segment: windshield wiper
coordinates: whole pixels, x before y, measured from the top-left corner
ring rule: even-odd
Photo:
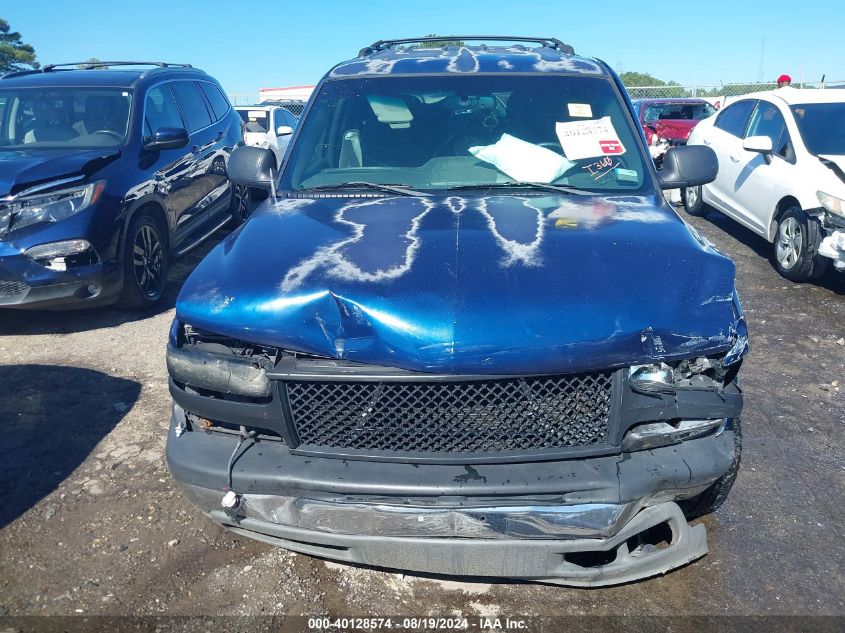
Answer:
[[[512,188],[529,188],[568,194],[575,195],[593,195],[593,192],[566,186],[556,185],[548,183],[517,182],[477,184],[469,184],[450,187],[446,190],[474,190]]]
[[[405,196],[425,197],[427,194],[411,189],[403,184],[388,184],[359,181],[348,182],[315,186],[306,188],[300,190],[301,192],[316,191],[326,191],[356,188],[362,188],[373,189]]]

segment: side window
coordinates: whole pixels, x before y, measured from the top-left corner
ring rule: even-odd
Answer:
[[[780,156],[789,162],[794,164],[796,160],[794,149],[789,133],[785,125],[784,126],[780,137],[773,145],[773,150],[776,155]]]
[[[216,85],[208,82],[200,82],[200,85],[210,105],[216,120],[220,120],[228,112],[230,105],[229,101],[222,93]]]
[[[149,136],[155,131],[163,127],[183,128],[185,125],[181,118],[177,107],[172,95],[165,85],[160,85],[149,90],[146,97],[144,115],[144,135]]]
[[[783,117],[775,105],[764,101],[760,101],[751,119],[746,136],[765,136],[771,139],[773,146],[776,145],[783,131],[785,124]]]
[[[794,153],[783,115],[775,105],[761,100],[753,115],[746,136],[766,136],[772,140],[773,153],[789,161],[794,163]]]
[[[188,131],[192,133],[211,124],[212,120],[205,102],[203,95],[195,81],[174,81],[170,85],[183,115],[187,120]]]
[[[293,128],[296,124],[292,116],[286,109],[282,108],[278,108],[275,112],[275,128],[277,129],[281,126],[289,126]]]
[[[727,107],[722,109],[715,122],[714,126],[721,129],[730,134],[739,138],[743,138],[749,118],[757,102],[754,100],[747,100],[734,103]]]

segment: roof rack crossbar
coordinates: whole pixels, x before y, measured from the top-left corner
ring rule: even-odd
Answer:
[[[66,67],[78,67],[82,69],[92,69],[117,66],[141,66],[172,67],[193,68],[190,64],[163,62],[135,61],[105,61],[89,62],[82,62],[55,64],[50,64],[43,66],[40,70],[43,72],[49,72],[55,69]]]
[[[544,46],[558,50],[567,55],[574,55],[574,49],[571,45],[567,44],[556,38],[529,37],[517,36],[489,36],[467,35],[441,36],[437,35],[415,38],[380,40],[360,50],[359,57],[363,58],[374,53],[397,45],[415,43],[434,42],[469,41],[490,41],[529,42],[538,43]]]

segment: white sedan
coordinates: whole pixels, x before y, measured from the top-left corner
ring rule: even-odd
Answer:
[[[297,124],[297,118],[287,110],[281,107],[269,105],[258,105],[254,106],[235,106],[235,109],[241,117],[244,123],[244,141],[246,145],[261,147],[271,150],[276,158],[276,168],[280,166],[292,134]]]
[[[818,278],[832,261],[837,271],[845,272],[845,90],[780,88],[776,90],[745,95],[728,104],[715,115],[700,122],[691,133],[688,145],[708,145],[716,152],[720,170],[715,181],[707,185],[685,189],[682,194],[686,210],[692,215],[702,215],[709,204],[773,243],[773,264],[783,276],[796,282]]]

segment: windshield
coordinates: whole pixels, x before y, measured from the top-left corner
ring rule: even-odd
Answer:
[[[715,113],[716,109],[710,104],[706,102],[697,103],[681,102],[675,103],[662,103],[646,105],[645,108],[644,120],[650,122],[660,120],[701,120],[709,117]]]
[[[304,121],[281,182],[283,188],[297,190],[338,185],[349,182],[401,185],[418,190],[439,190],[523,182],[546,183],[599,192],[637,191],[644,187],[646,171],[639,144],[617,92],[608,79],[565,76],[528,76],[500,74],[464,76],[441,75],[364,78],[325,81]]]
[[[821,103],[793,105],[791,108],[805,146],[810,153],[816,155],[845,155],[845,103],[839,102],[837,103]]]
[[[128,91],[118,88],[70,88],[29,88],[13,90],[0,90],[0,150],[37,148],[42,149],[86,149],[121,146],[127,135],[131,96]]]

